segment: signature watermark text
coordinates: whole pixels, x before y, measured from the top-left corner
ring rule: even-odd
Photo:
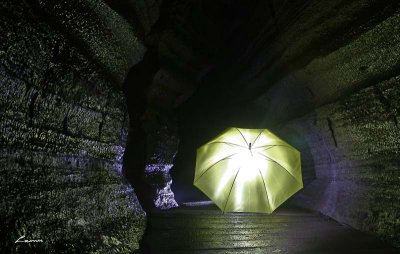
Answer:
[[[39,239],[29,239],[31,240],[25,239],[25,235],[24,235],[20,237],[14,242],[17,243],[37,243],[42,242],[43,244],[43,240]]]

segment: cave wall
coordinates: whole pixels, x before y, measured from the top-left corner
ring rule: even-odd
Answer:
[[[398,125],[399,111],[399,77],[397,76],[356,92],[333,103],[325,105],[301,117],[285,123],[276,129],[295,144],[297,140],[298,147],[303,154],[311,153],[311,158],[303,157],[303,171],[315,171],[316,179],[308,184],[291,202],[307,208],[320,211],[324,214],[334,218],[340,222],[370,233],[375,234],[386,241],[399,246],[399,219],[400,214],[399,199],[400,189],[399,172],[400,131]]]
[[[128,131],[128,118],[125,98],[120,88],[126,74],[131,66],[141,60],[145,50],[129,24],[101,1],[72,1],[55,3],[51,1],[2,1],[0,5],[0,29],[2,36],[0,43],[0,191],[2,195],[0,210],[0,249],[8,253],[18,252],[59,253],[63,251],[78,253],[131,252],[136,249],[145,227],[145,215],[130,184],[122,176],[122,159]],[[42,239],[37,243],[14,243],[23,234],[26,240]]]
[[[396,246],[400,246],[399,213],[399,167],[400,135],[398,121],[400,115],[398,102],[399,94],[399,30],[400,16],[393,12],[399,8],[398,3],[378,7],[376,2],[363,3],[359,7],[340,5],[342,10],[328,8],[318,14],[330,13],[331,19],[322,21],[312,29],[313,34],[308,35],[313,39],[306,42],[301,37],[285,49],[273,63],[271,67],[254,75],[254,71],[261,69],[260,62],[255,64],[245,80],[251,79],[258,84],[275,80],[263,95],[250,104],[245,112],[255,112],[261,120],[261,125],[269,126],[277,133],[298,147],[303,155],[303,172],[315,172],[316,179],[304,187],[290,202],[308,208],[319,211],[343,223],[375,235]],[[307,48],[313,45],[313,41],[323,42],[327,40],[327,45],[319,45],[320,51],[296,51],[300,48]],[[280,37],[282,44],[285,38],[293,37],[299,30],[289,30]],[[300,16],[294,28],[309,23],[309,18]],[[319,6],[306,6],[304,14]],[[366,19],[365,15],[374,9],[374,14]],[[348,28],[338,30],[342,23],[347,24]],[[282,69],[281,63],[293,61]],[[359,20],[366,20],[361,26]],[[354,16],[346,16],[350,11]]]

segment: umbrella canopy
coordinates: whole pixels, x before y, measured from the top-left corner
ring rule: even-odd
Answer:
[[[197,152],[194,185],[203,192],[224,212],[249,212],[270,213],[295,193],[303,187],[301,172],[301,163],[299,151],[266,129],[248,129],[230,128],[198,149]]]

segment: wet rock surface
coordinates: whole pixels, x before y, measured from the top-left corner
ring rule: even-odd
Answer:
[[[98,68],[99,62],[95,61],[70,37],[48,24],[40,13],[31,8],[31,2],[19,2],[3,1],[0,5],[2,39],[0,43],[0,164],[1,177],[0,190],[2,196],[0,208],[1,251],[5,253],[71,253],[130,252],[138,248],[138,242],[145,228],[145,215],[130,184],[121,176],[122,160],[128,129],[128,117],[123,95],[116,87],[115,79],[109,70]],[[87,40],[89,44],[98,39],[98,47],[106,47],[108,40],[91,34],[92,38]],[[17,239],[24,235],[24,240],[40,240],[43,242],[15,243]],[[88,33],[93,24],[82,30],[75,28],[77,33]]]
[[[291,133],[292,142],[300,139],[299,149],[305,154],[309,151],[312,155],[312,162],[303,162],[303,170],[314,170],[317,178],[296,197],[292,200],[298,204],[321,212],[358,229],[379,235],[383,239],[396,245],[399,244],[399,221],[395,219],[400,216],[399,197],[400,183],[397,168],[400,162],[398,158],[400,144],[399,139],[400,132],[397,122],[399,116],[397,108],[399,92],[399,77],[395,77],[361,90],[332,104],[328,104],[302,117],[289,122],[279,128],[283,135]]]

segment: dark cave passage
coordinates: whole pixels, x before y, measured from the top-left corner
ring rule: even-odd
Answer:
[[[400,131],[398,123],[400,119],[400,2],[396,0],[327,0],[287,1],[265,0],[246,1],[236,0],[134,0],[78,0],[68,1],[24,0],[16,2],[6,0],[1,3],[0,78],[0,191],[2,198],[0,209],[0,249],[10,253],[128,253],[176,251],[186,253],[394,253],[400,245]],[[187,204],[210,200],[193,185],[197,149],[229,127],[261,129],[266,128],[300,151],[303,188],[269,216],[256,214],[220,214],[213,206],[191,207]],[[28,244],[14,242],[22,236],[43,241]]]

